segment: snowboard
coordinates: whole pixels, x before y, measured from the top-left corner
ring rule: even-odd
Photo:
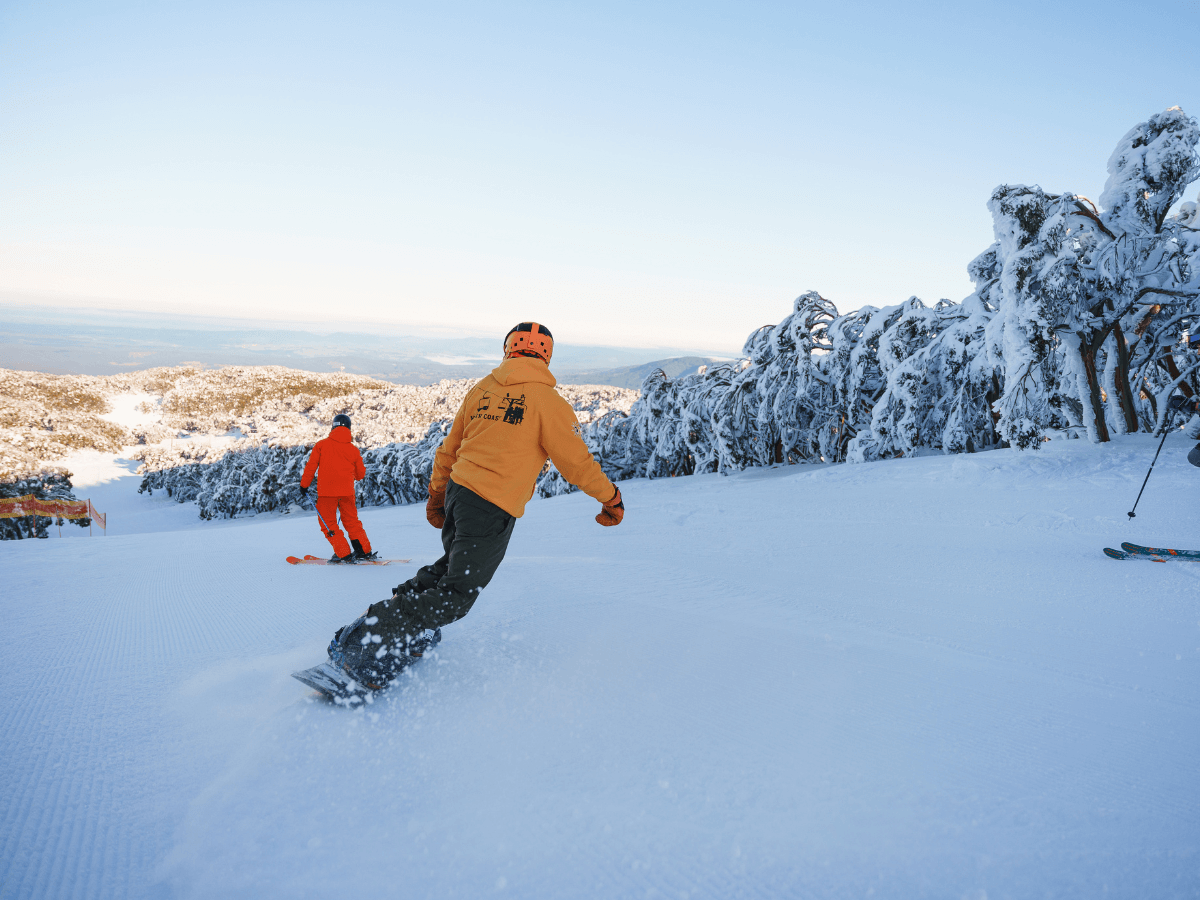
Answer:
[[[358,683],[342,669],[327,661],[305,670],[292,673],[292,677],[317,691],[322,698],[338,705],[354,706],[361,703],[371,702],[374,692]]]
[[[387,689],[387,685],[376,688],[358,682],[343,669],[329,660],[308,669],[292,673],[293,677],[317,691],[321,698],[336,705],[353,707],[362,704],[373,703],[376,695]],[[407,663],[393,675],[392,680],[420,658],[409,658]]]
[[[341,563],[337,564],[331,563],[328,559],[305,554],[303,558],[292,556],[285,557],[287,562],[294,565],[299,565],[303,564],[312,565],[379,565],[402,564],[410,563],[412,559],[393,559],[371,560],[361,560],[356,563],[351,564]]]
[[[374,688],[356,681],[346,670],[330,661],[326,661],[310,668],[292,673],[293,677],[317,691],[322,698],[337,705],[353,707],[374,702],[375,695],[388,687]],[[422,658],[422,654],[441,641],[441,628],[428,632],[411,645],[416,656],[403,657],[404,662],[391,677],[393,681],[403,671]]]

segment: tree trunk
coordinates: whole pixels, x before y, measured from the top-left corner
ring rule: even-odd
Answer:
[[[1109,442],[1110,438],[1105,417],[1105,408],[1101,395],[1101,389],[1096,367],[1095,355],[1097,344],[1089,343],[1081,338],[1079,344],[1079,352],[1083,363],[1088,385],[1096,436],[1099,442]],[[1107,335],[1107,331],[1098,339],[1101,344]]]
[[[1118,322],[1113,328],[1113,333],[1117,350],[1117,367],[1115,375],[1115,385],[1120,405],[1126,424],[1127,433],[1134,433],[1138,431],[1138,421],[1130,384],[1129,373],[1130,356],[1128,346]]]
[[[1172,380],[1177,380],[1181,376],[1179,370],[1169,349],[1167,349],[1160,358]],[[1177,388],[1188,398],[1193,398],[1193,391],[1186,381],[1180,381]]]
[[[996,429],[1002,415],[995,409],[995,405],[1002,396],[1002,390],[994,370],[991,376],[991,388],[985,393],[985,397],[991,422],[991,446],[998,447],[1007,446]]]

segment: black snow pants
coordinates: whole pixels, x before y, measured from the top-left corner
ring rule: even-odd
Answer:
[[[378,617],[379,622],[370,629],[381,634],[385,641],[391,642],[451,623],[466,615],[482,590],[491,580],[504,557],[515,526],[515,517],[468,489],[450,481],[447,487],[445,502],[445,524],[440,532],[445,554],[435,562],[420,569],[413,578],[397,587],[392,598],[371,605],[366,615]]]

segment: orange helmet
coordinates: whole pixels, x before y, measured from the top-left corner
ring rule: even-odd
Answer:
[[[507,334],[503,344],[505,358],[516,356],[529,356],[539,358],[549,364],[553,351],[553,337],[545,326],[530,322],[523,322],[516,326]]]

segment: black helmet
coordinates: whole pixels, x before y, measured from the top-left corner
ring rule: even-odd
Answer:
[[[348,415],[340,414],[334,417],[332,424],[334,428],[341,426],[350,429],[351,427],[351,421]]]

